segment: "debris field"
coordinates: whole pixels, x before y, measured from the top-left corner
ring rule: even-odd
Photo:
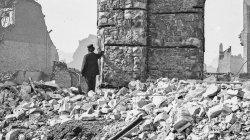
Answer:
[[[96,92],[91,91],[84,95],[80,95],[77,88],[60,88],[54,81],[46,82],[36,82],[30,81],[21,85],[10,82],[0,83],[0,127],[1,131],[0,135],[0,139],[4,140],[72,140],[113,140],[117,139],[128,140],[229,140],[235,139],[240,140],[250,139],[250,123],[249,119],[250,115],[250,82],[237,82],[217,84],[215,83],[210,84],[197,81],[160,78],[160,79],[143,83],[139,81],[131,81],[128,86],[120,89],[97,89]]]

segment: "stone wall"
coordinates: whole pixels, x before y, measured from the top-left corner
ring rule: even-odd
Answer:
[[[250,0],[244,0],[243,5],[243,30],[240,35],[241,43],[242,46],[244,46],[243,51],[243,55],[245,62],[248,61],[246,65],[244,67],[244,72],[249,72],[250,70],[250,49],[246,49],[249,48],[250,44],[250,27],[249,18],[250,4]]]
[[[87,91],[87,87],[85,79],[82,77],[80,71],[76,69],[70,68],[68,68],[67,64],[63,62],[58,61],[54,61],[53,66],[53,71],[50,78],[51,80],[55,80],[55,81],[59,86],[63,88],[78,87],[80,86],[83,92],[86,93]]]
[[[204,59],[204,8],[205,0],[122,0],[98,0],[98,33],[99,47],[105,50],[105,55],[106,57],[102,63],[102,75],[101,75],[103,82],[107,82],[115,86],[122,86],[132,79],[136,79],[145,80],[149,75],[151,78],[168,77],[191,78],[200,79],[202,74]]]

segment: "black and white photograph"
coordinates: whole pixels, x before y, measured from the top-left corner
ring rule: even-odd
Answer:
[[[250,140],[250,48],[250,0],[0,0],[0,140]]]

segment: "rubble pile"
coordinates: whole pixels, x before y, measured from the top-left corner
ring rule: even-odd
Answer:
[[[13,79],[14,72],[0,72],[0,81],[7,81]]]
[[[0,84],[0,129],[2,130],[0,134],[0,139],[12,140],[16,139],[23,140],[53,140],[62,139],[69,140],[73,139],[96,140],[106,140],[122,136],[124,140],[145,140],[168,140],[187,139],[191,140],[206,139],[249,139],[250,127],[249,115],[250,109],[250,83],[214,84],[199,83],[196,81],[180,81],[176,79],[161,78],[155,81],[143,83],[139,81],[131,81],[128,86],[120,89],[99,89],[95,92],[91,91],[86,95],[78,95],[78,88],[60,88],[54,81],[46,82],[31,82],[18,85],[11,82],[7,82]]]
[[[87,97],[82,95],[78,95],[78,88],[59,88],[55,81],[47,82],[34,82],[30,81],[29,83],[24,83],[21,85],[17,85],[11,82],[0,83],[0,127],[1,131],[0,135],[0,139],[12,140],[16,139],[23,140],[42,140],[71,139],[75,137],[81,139],[88,140],[96,135],[101,130],[103,126],[107,124],[106,120],[100,121],[95,121],[91,118],[89,119],[88,113],[92,113],[93,109],[91,108],[90,101]]]
[[[124,88],[114,94],[106,95],[109,93],[104,93],[104,97],[98,100],[108,101],[107,96],[110,101],[103,104],[101,111],[103,113],[107,113],[106,119],[119,120],[119,122],[104,127],[101,140],[105,140],[113,137],[113,136],[121,134],[122,130],[126,130],[131,122],[142,115],[144,120],[125,133],[123,133],[123,140],[176,140],[186,139],[189,140],[199,140],[207,139],[211,140],[218,139],[228,140],[235,139],[250,139],[249,135],[250,131],[249,111],[250,107],[250,83],[241,84],[243,83],[219,84],[214,84],[198,83],[195,81],[179,81],[175,79],[171,80],[166,78],[164,79],[159,79],[155,82],[147,83],[142,83],[138,81],[129,82],[129,88]]]

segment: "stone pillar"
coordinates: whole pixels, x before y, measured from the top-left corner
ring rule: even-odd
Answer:
[[[244,28],[243,33],[243,40],[244,44],[243,42],[245,48],[244,49],[244,54],[246,54],[246,58],[248,62],[247,63],[247,73],[249,73],[250,71],[250,49],[248,49],[250,45],[250,22],[249,24],[250,17],[249,19],[250,13],[250,0],[244,0],[243,9],[243,24]]]
[[[204,58],[204,8],[205,0],[123,0],[98,0],[98,37],[99,47],[105,50],[105,58],[102,62],[102,68],[101,72],[102,82],[106,82],[114,86],[125,86],[130,80],[135,79],[143,80],[149,76],[152,78],[166,77],[193,78],[198,79],[202,77]]]
[[[99,45],[105,52],[105,57],[102,66],[101,75],[103,82],[107,82],[115,87],[124,86],[130,81],[134,79],[142,80],[143,77],[145,77],[146,64],[147,34],[147,0],[98,0],[98,39]]]

